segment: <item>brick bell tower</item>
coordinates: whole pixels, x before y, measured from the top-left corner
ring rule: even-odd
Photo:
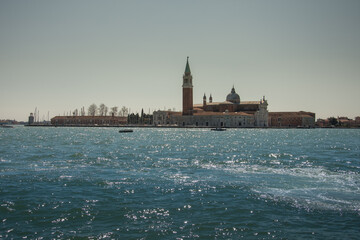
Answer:
[[[184,75],[183,76],[183,86],[182,84],[183,92],[183,110],[182,115],[193,115],[193,92],[192,77],[189,65],[188,58],[190,57],[187,57],[187,61]]]

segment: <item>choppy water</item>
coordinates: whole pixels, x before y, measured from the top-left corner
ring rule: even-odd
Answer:
[[[17,127],[13,129],[0,129],[0,239],[14,238],[43,239],[202,239],[237,239],[242,237],[248,239],[360,239],[360,130],[318,129],[294,129],[290,130],[260,129],[230,129],[224,133],[197,129],[137,129],[132,133],[120,134],[116,128],[35,128]]]

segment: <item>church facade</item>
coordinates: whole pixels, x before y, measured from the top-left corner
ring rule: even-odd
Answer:
[[[191,74],[188,58],[187,60],[185,70],[183,77],[182,94],[182,112],[166,111],[154,111],[153,116],[154,124],[158,126],[165,126],[194,127],[230,127],[234,128],[251,127],[268,127],[268,112],[267,108],[268,104],[264,97],[259,101],[241,101],[239,96],[236,92],[234,86],[223,102],[213,102],[211,94],[208,101],[205,94],[204,95],[202,104],[193,104],[193,86],[192,82],[193,78]]]

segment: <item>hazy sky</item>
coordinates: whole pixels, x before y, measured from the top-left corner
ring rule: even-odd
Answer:
[[[242,101],[257,101],[265,94],[269,104],[269,111],[311,111],[316,113],[316,117],[345,116],[353,118],[360,115],[360,0],[333,0],[223,1],[200,0],[162,1],[93,1],[89,0],[29,1],[0,0],[0,119],[27,120],[28,114],[38,107],[41,118],[50,112],[50,117],[91,105],[103,103],[108,106],[126,106],[135,112],[174,108],[180,111],[182,104],[182,77],[188,55],[193,78],[194,90],[194,103],[202,103],[203,94],[212,94],[214,101],[224,101],[233,84]]]

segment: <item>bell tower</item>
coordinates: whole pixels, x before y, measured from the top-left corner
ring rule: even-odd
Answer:
[[[193,92],[192,77],[189,65],[188,58],[190,57],[187,57],[187,61],[185,71],[183,77],[183,86],[182,84],[183,92],[183,110],[182,115],[193,115]]]

